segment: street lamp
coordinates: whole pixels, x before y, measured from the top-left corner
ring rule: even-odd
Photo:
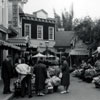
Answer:
[[[62,52],[60,50],[60,64],[61,64]]]
[[[3,24],[3,16],[4,18],[3,14],[4,4],[4,0],[2,0],[2,26]]]
[[[46,48],[46,55],[48,59],[48,49],[49,41],[47,41],[45,42]]]

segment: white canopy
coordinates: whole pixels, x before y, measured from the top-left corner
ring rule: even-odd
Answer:
[[[37,54],[33,56],[33,58],[38,57],[42,57],[42,58],[46,57],[46,56],[40,53]]]
[[[54,57],[56,56],[54,56],[49,54],[45,56],[48,57],[52,57],[50,58]]]
[[[18,64],[16,68],[16,71],[21,74],[26,74],[30,73],[31,68],[26,64]]]

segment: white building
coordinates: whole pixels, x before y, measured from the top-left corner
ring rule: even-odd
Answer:
[[[19,14],[21,10],[22,8],[23,10],[23,5],[28,1],[26,0],[0,0],[0,61],[1,59],[5,59],[5,58],[8,54],[8,49],[1,49],[3,44],[4,47],[6,43],[7,48],[11,47],[13,49],[19,49],[19,48],[11,44],[6,42],[8,39],[9,29],[9,25],[13,27],[15,27],[13,28],[17,30],[14,31],[18,33],[20,30],[17,29],[22,29],[21,28]],[[5,37],[3,40],[3,36],[5,36]]]
[[[16,36],[21,37],[21,35],[20,35],[22,31],[21,28],[21,24],[20,13],[24,12],[23,11],[24,4],[27,3],[28,0],[9,0],[8,7],[8,24],[13,27],[17,30],[19,34]]]

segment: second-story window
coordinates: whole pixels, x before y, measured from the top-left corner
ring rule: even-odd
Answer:
[[[31,37],[31,24],[25,24],[24,29],[24,36],[25,36],[29,35],[27,36]]]
[[[49,27],[49,34],[48,37],[49,35],[49,40],[54,40],[54,27]]]
[[[43,26],[42,25],[38,25],[37,28],[37,39],[43,39]]]

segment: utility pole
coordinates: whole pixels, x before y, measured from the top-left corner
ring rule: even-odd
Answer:
[[[3,5],[4,1],[5,0],[2,0],[2,26],[3,24],[3,13],[4,3]]]

